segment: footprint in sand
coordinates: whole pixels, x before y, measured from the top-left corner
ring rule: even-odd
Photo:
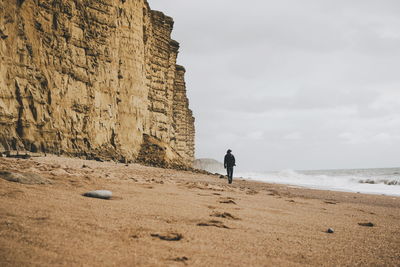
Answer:
[[[235,203],[234,198],[228,197],[226,198],[221,198],[219,202],[219,203],[226,204],[235,204],[236,206],[236,201]]]
[[[178,233],[168,233],[166,234],[151,234],[152,237],[155,237],[161,239],[159,240],[170,241],[180,241],[183,237],[184,236]]]
[[[48,222],[50,219],[50,217],[49,216],[42,216],[38,217],[27,217],[30,219],[34,221],[35,223],[40,224],[46,224],[50,223]]]
[[[179,257],[171,259],[172,261],[181,262],[186,264],[186,260],[187,261],[190,259],[185,256],[182,257]]]
[[[236,206],[236,202],[232,200],[223,200],[218,203],[227,204],[235,204]]]
[[[206,222],[201,222],[196,225],[199,226],[210,226],[214,227],[227,229],[231,229],[231,228],[223,224],[223,222],[216,220],[210,220]]]
[[[227,212],[215,212],[210,215],[212,217],[224,218],[227,219],[236,220],[240,220],[240,219]]]
[[[278,196],[279,198],[280,195],[278,191],[274,190],[266,190],[269,192],[268,195],[273,196]]]
[[[357,210],[364,213],[372,214],[370,215],[376,215],[376,213],[372,212],[370,212],[360,209]]]
[[[324,203],[329,204],[335,205],[339,202],[329,201],[324,201]]]
[[[153,178],[154,179],[149,180],[151,181],[147,180],[145,181],[148,181],[149,183],[156,184],[164,184],[164,181],[160,180],[157,180]]]
[[[368,223],[358,223],[358,225],[366,227],[374,227],[375,226],[374,223],[370,222],[366,222]]]

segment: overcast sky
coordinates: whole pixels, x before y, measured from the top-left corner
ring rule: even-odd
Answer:
[[[227,149],[231,148],[237,160],[239,171],[251,170],[258,171],[290,169],[362,168],[367,167],[400,167],[400,0],[281,0],[277,1],[265,0],[240,1],[234,0],[148,0],[151,7],[173,17],[175,21],[173,36],[181,45],[178,62],[187,68],[186,80],[190,106],[196,119],[196,157],[222,160]]]

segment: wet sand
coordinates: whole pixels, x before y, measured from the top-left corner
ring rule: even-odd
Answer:
[[[140,165],[90,161],[52,156],[27,159],[0,158],[0,170],[18,173],[35,173],[48,180],[48,184],[27,185],[0,179],[0,266],[216,266],[336,266],[340,265],[383,266],[398,266],[400,262],[400,198],[396,197],[315,190],[280,185],[243,181],[236,178],[231,186],[217,176],[148,167]],[[84,197],[82,193],[99,189],[111,190],[114,196],[110,201]],[[328,228],[334,228],[334,234],[325,233]],[[371,222],[373,226],[364,226]]]

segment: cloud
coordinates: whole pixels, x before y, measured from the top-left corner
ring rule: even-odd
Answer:
[[[400,135],[396,135],[389,133],[382,132],[378,133],[358,132],[348,133],[350,132],[340,133],[339,137],[343,139],[346,144],[355,145],[370,145],[375,143],[380,144],[392,144],[400,141]]]
[[[384,111],[396,113],[400,115],[400,84],[396,84],[397,89],[389,90],[387,93],[379,95],[369,106],[372,110],[377,111],[384,110]]]
[[[290,140],[301,140],[302,138],[302,134],[298,132],[293,132],[288,134],[287,134],[283,136],[283,139]]]

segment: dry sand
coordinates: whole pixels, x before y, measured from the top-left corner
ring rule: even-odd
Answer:
[[[184,266],[298,266],[309,265],[336,266],[340,265],[383,266],[400,266],[400,198],[396,197],[303,189],[285,186],[236,180],[231,185],[216,176],[147,167],[135,164],[128,165],[105,162],[88,161],[51,156],[28,159],[0,158],[0,170],[21,173],[35,173],[49,180],[50,184],[30,185],[0,180],[0,266]],[[114,196],[110,201],[83,197],[82,193],[98,189],[112,190]],[[326,233],[327,228],[334,228],[335,234]],[[373,228],[358,224],[372,222]]]

